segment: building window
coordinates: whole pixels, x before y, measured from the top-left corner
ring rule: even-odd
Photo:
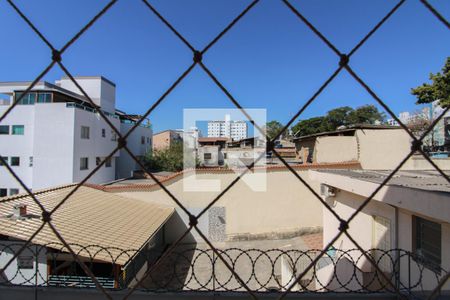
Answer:
[[[25,95],[24,95],[18,104],[23,105],[33,105],[36,101],[36,93],[29,93]],[[15,101],[16,101],[20,98],[23,93],[21,92],[15,92]]]
[[[9,189],[9,192],[10,196],[14,195],[19,194],[19,189],[14,188],[10,188],[12,189]]]
[[[227,153],[225,153],[223,155],[225,160],[226,158],[227,160]]]
[[[7,189],[3,188],[0,188],[0,197],[4,197],[7,196]]]
[[[29,167],[33,167],[33,156],[30,156],[29,159]]]
[[[89,132],[90,128],[86,126],[81,126],[81,139],[89,139]]]
[[[100,165],[101,163],[101,158],[100,157],[96,157],[96,166]]]
[[[147,137],[147,143],[151,144],[150,143],[150,137]]]
[[[413,216],[413,251],[417,256],[417,260],[419,261],[432,270],[440,271],[441,261],[441,251],[442,253],[441,243],[442,237],[441,224],[434,222],[415,216]]]
[[[12,135],[24,135],[24,125],[13,125],[12,128]]]
[[[39,93],[37,99],[37,103],[50,103],[51,101],[51,94],[49,93]]]
[[[212,157],[211,153],[204,153],[204,159],[211,159]]]
[[[104,129],[102,129],[102,133],[101,134],[104,139],[106,136],[106,130]]]
[[[141,144],[144,145],[145,143],[145,138],[143,135],[141,138]]]
[[[5,164],[8,164],[8,157],[2,157],[5,162]],[[0,166],[3,166],[4,164],[2,160],[0,160]]]
[[[9,135],[9,125],[0,125],[0,135]]]
[[[10,165],[13,166],[20,166],[20,157],[11,157],[11,161]]]
[[[115,131],[113,130],[111,130],[111,141],[117,141],[117,135]]]
[[[89,162],[87,157],[83,157],[81,158],[80,159],[80,170],[88,170],[89,168]]]
[[[106,159],[105,163],[105,167],[111,167],[112,165],[112,163],[111,158],[107,158],[109,159]]]

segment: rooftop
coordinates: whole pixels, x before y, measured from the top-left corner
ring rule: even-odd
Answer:
[[[83,247],[94,246],[88,248],[107,248],[109,251],[99,251],[95,259],[111,262],[111,256],[116,257],[118,265],[124,265],[131,257],[127,255],[119,255],[125,250],[138,250],[152,237],[174,212],[173,208],[157,204],[139,201],[85,186],[81,186],[62,206],[58,208],[52,216],[52,223],[68,244],[73,245],[75,253]],[[29,195],[22,194],[3,198],[0,207],[0,234],[21,240],[26,240],[42,225],[41,210]],[[51,210],[74,189],[75,184],[62,187],[34,192],[36,197],[47,210]],[[61,250],[61,242],[55,235],[47,223],[31,242],[50,247],[53,242],[56,250]],[[13,210],[13,206],[19,204],[26,204],[28,217],[16,219],[8,217]],[[79,253],[83,257],[83,250]]]
[[[426,191],[433,192],[441,192],[450,193],[450,184],[438,171],[432,170],[400,170],[388,181],[387,186],[395,186]],[[318,173],[325,173],[344,176],[355,179],[367,182],[381,184],[389,175],[393,171],[385,170],[366,170],[346,169],[348,170],[340,169],[328,169],[326,170],[317,170]],[[448,175],[450,175],[450,171],[443,171]]]
[[[347,126],[344,128],[333,131],[330,131],[313,134],[304,136],[297,136],[292,139],[295,141],[302,140],[310,138],[313,138],[321,136],[336,135],[351,135],[357,130],[374,130],[399,129],[403,129],[403,128],[399,126],[386,125],[382,125],[360,124],[354,124],[356,125]]]

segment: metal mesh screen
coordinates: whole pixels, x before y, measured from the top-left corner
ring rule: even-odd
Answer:
[[[352,57],[389,18],[394,18],[397,11],[401,8],[405,1],[399,1],[353,48],[349,53],[343,53],[323,34],[297,9],[287,0],[282,0],[287,9],[298,17],[299,22],[304,23],[336,56],[336,69],[332,70],[330,76],[293,116],[280,132],[272,139],[267,138],[267,150],[272,152],[298,180],[300,184],[305,186],[339,222],[339,232],[305,267],[302,271],[283,292],[279,294],[279,299],[283,299],[291,290],[295,284],[302,281],[307,273],[316,265],[321,258],[327,255],[327,250],[340,236],[345,235],[384,278],[388,290],[395,293],[401,298],[407,297],[394,282],[392,278],[384,274],[373,257],[362,248],[348,232],[356,215],[362,211],[369,203],[381,188],[385,186],[389,181],[413,154],[419,152],[437,170],[446,181],[450,182],[449,178],[422,149],[422,141],[449,109],[448,106],[443,112],[419,138],[415,137],[407,127],[393,112],[390,108],[376,93],[357,73],[350,65]],[[340,72],[346,72],[367,91],[380,106],[408,133],[412,140],[410,152],[348,219],[341,218],[293,168],[285,160],[274,147],[274,142],[309,106],[336,77]],[[127,152],[143,170],[147,170],[143,164],[127,146],[127,139],[137,126],[155,110],[195,67],[200,68],[217,86],[236,107],[251,121],[250,117],[237,100],[221,82],[218,76],[203,62],[203,58],[214,45],[232,28],[238,29],[238,23],[251,10],[258,5],[259,0],[254,0],[237,16],[203,49],[196,49],[148,0],[143,0],[143,6],[148,9],[163,23],[167,26],[174,35],[192,51],[193,62],[173,83],[148,109],[139,121],[124,135],[114,126],[102,110],[98,109],[99,115],[110,127],[118,137],[117,147],[104,159],[80,182],[74,186],[69,194],[57,205],[51,210],[47,210],[0,154],[0,159],[6,169],[21,185],[42,211],[42,224],[1,270],[0,275],[17,258],[20,253],[29,247],[33,238],[41,231],[45,224],[49,226],[60,241],[62,245],[90,278],[95,285],[107,298],[112,299],[108,291],[87,265],[79,257],[73,247],[67,243],[52,222],[52,215],[84,184],[119,150]],[[191,214],[181,201],[162,184],[152,173],[146,172],[189,218],[189,227],[155,262],[146,272],[141,281],[149,276],[171,256],[181,240],[188,235],[190,231],[195,230],[209,246],[214,255],[231,273],[240,286],[246,289],[250,296],[254,299],[258,299],[258,295],[237,272],[224,251],[218,250],[202,231],[197,227],[198,219],[238,182],[241,177],[237,177],[197,215]],[[40,30],[36,27],[12,0],[7,0],[10,6],[48,47],[51,52],[48,66],[40,73],[21,96],[15,100],[9,108],[0,118],[0,124],[16,106],[21,99],[57,64],[89,102],[92,106],[97,107],[95,103],[74,78],[63,62],[64,54],[72,45],[116,4],[117,0],[111,1],[60,49],[56,49]],[[436,17],[442,25],[449,29],[450,24],[427,0],[421,0],[423,7]],[[435,298],[449,278],[450,272],[442,276],[429,298]],[[133,288],[129,289],[124,299],[129,298],[140,284],[136,284]],[[257,125],[253,125],[264,135],[264,131]],[[252,164],[246,172],[252,169]]]

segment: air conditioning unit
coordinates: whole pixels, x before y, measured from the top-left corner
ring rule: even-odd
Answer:
[[[325,184],[321,184],[320,187],[320,195],[325,198],[334,197],[336,196],[336,188],[329,186]]]

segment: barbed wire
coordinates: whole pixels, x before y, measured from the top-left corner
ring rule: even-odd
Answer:
[[[301,250],[297,249],[282,249],[234,248],[214,249],[188,245],[179,247],[169,255],[167,259],[138,286],[138,290],[152,292],[224,291],[233,292],[242,292],[246,290],[236,277],[237,273],[251,291],[256,293],[267,292],[277,292],[286,290],[295,279],[296,275],[304,270],[308,264],[314,260],[322,250],[318,249]],[[402,293],[423,293],[422,279],[430,272],[425,266],[432,263],[414,253],[401,249],[370,249],[362,251],[357,248],[348,250],[334,249],[332,253],[327,253],[301,282],[296,282],[296,292],[322,293],[326,292],[339,293],[376,293],[392,289],[381,273],[386,273],[393,278],[396,274],[395,265],[402,264],[407,271],[400,278],[398,285]],[[28,245],[24,253],[35,259],[35,265],[31,268],[20,266],[6,270],[0,285],[7,286],[28,286],[33,285],[45,287],[96,288],[95,283],[87,276],[83,276],[77,266],[79,262],[66,256],[70,251],[66,244],[58,243],[51,243],[42,245]],[[96,276],[103,288],[110,290],[124,290],[135,284],[143,277],[139,273],[145,265],[153,265],[156,257],[160,256],[163,250],[159,249],[124,249],[91,245],[69,244],[76,256],[83,261],[93,274],[99,264],[103,266],[101,273]],[[384,264],[384,270],[363,271],[371,276],[367,279],[362,278],[362,260],[369,257],[379,264]],[[0,255],[12,255],[24,243],[14,242],[0,242]],[[437,285],[445,270],[437,265],[433,271]],[[225,258],[228,266],[216,255],[217,251]],[[347,273],[340,272],[340,266],[345,264]],[[121,266],[121,271],[117,273],[117,266]],[[126,259],[126,265],[120,265]]]

